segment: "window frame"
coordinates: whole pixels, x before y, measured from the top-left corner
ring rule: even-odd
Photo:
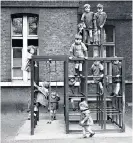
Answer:
[[[30,80],[30,74],[26,71],[22,71],[22,77],[14,77],[13,72],[14,69],[16,69],[24,67],[25,62],[27,58],[27,54],[28,40],[31,39],[36,39],[38,40],[38,23],[37,25],[37,35],[29,35],[28,32],[28,17],[33,16],[34,18],[34,16],[38,17],[38,22],[39,24],[39,16],[36,14],[15,14],[11,15],[11,76],[12,80],[22,80],[26,82],[26,81]],[[22,66],[18,67],[14,67],[13,62],[13,52],[14,48],[17,48],[22,49]],[[22,17],[22,35],[13,35],[13,28],[12,21],[13,23],[13,18],[17,17],[16,18]],[[13,39],[22,39],[22,43],[23,43],[22,47],[13,47],[12,42]],[[37,53],[38,55],[38,51],[37,49]],[[39,46],[38,44],[37,48]]]

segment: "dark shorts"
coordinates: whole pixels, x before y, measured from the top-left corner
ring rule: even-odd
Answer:
[[[103,78],[93,78],[95,83],[103,82]]]
[[[113,83],[120,83],[121,82],[121,78],[119,77],[113,77],[112,79]]]

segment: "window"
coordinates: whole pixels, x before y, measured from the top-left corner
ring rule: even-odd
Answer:
[[[105,25],[104,28],[103,33],[104,37],[104,41],[103,46],[104,44],[104,49],[103,56],[106,57],[114,57],[115,55],[115,30],[114,26],[109,25]]]
[[[11,39],[12,45],[11,43],[12,59],[12,79],[20,79],[26,81],[30,76],[28,78],[28,73],[25,71],[24,71],[21,69],[23,65],[24,65],[27,58],[27,48],[30,44],[31,45],[38,47],[38,15],[28,14],[29,15],[15,14],[13,16],[12,14],[11,32]]]

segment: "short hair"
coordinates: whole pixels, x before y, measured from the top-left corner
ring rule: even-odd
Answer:
[[[78,34],[76,34],[75,37],[75,39],[79,39],[82,40],[82,36]]]
[[[84,8],[89,7],[90,8],[91,7],[90,4],[86,4],[85,3]]]
[[[49,88],[50,84],[50,83],[45,81],[45,82],[42,83],[42,86],[46,88]]]
[[[98,4],[97,7],[98,8],[103,8],[103,5],[102,4]]]

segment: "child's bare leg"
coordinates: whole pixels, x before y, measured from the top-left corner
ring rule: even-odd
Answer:
[[[102,96],[103,92],[103,86],[101,82],[99,82],[99,85],[101,92],[100,92]]]
[[[98,32],[98,43],[100,46],[101,42],[101,30],[100,29],[96,32]]]
[[[53,119],[56,120],[56,110],[54,110],[53,113]]]
[[[92,30],[90,28],[89,32],[90,42],[91,45],[93,43],[92,36]]]
[[[75,63],[75,75],[79,75],[78,74],[79,63]]]
[[[79,63],[79,71],[81,77],[82,75],[82,63]]]
[[[53,118],[53,110],[50,110],[50,119],[52,122]]]
[[[83,134],[83,138],[87,138],[86,131],[86,127],[84,125],[82,128]]]
[[[74,112],[76,110],[74,102],[74,99],[71,99],[71,102],[73,110]]]
[[[114,90],[114,94],[118,95],[120,90],[120,83],[116,83],[115,86]]]

